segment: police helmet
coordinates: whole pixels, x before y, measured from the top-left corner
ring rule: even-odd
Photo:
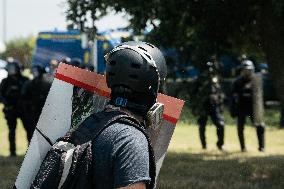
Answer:
[[[71,58],[70,57],[66,57],[64,58],[59,62],[67,64],[71,64]]]
[[[13,59],[14,60],[8,60],[6,67],[7,68],[5,68],[8,73],[8,75],[16,75],[20,74],[21,70],[21,68],[19,62]]]
[[[86,70],[90,70],[88,71],[94,72],[95,69],[93,65],[89,64],[88,63],[85,67]]]
[[[44,74],[45,73],[46,73],[45,67],[39,64],[35,65],[33,65],[32,68],[32,74],[35,76],[33,77],[37,77]]]
[[[73,66],[78,67],[83,69],[84,67],[85,69],[85,66],[80,58],[72,58],[70,64]]]
[[[143,105],[139,107],[145,111],[146,111],[155,103],[158,91],[161,86],[163,86],[166,78],[167,72],[166,64],[165,59],[162,53],[158,48],[151,44],[144,42],[139,42],[131,41],[129,42],[123,43],[117,46],[105,56],[106,62],[106,78],[108,87],[111,88],[111,98],[113,102],[117,105],[132,107],[138,104]],[[121,100],[121,99],[125,98],[125,101]],[[140,106],[136,106],[136,108]]]
[[[209,70],[210,74],[212,72],[214,72],[215,68],[216,70],[214,63],[210,61],[208,62],[206,62],[206,67],[208,72]]]
[[[255,67],[252,61],[250,60],[243,60],[241,64],[241,68],[246,70],[250,70],[254,71],[255,69]]]

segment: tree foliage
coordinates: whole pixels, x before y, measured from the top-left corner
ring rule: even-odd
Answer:
[[[280,65],[284,59],[284,1],[280,0],[240,0],[236,1],[228,0],[212,0],[208,1],[196,0],[138,0],[134,1],[124,0],[98,0],[94,6],[88,1],[76,1],[68,0],[69,8],[67,12],[67,19],[74,23],[78,23],[77,17],[70,17],[70,12],[75,13],[73,10],[84,10],[78,12],[83,23],[90,22],[85,19],[87,14],[95,15],[93,20],[97,19],[108,11],[125,12],[131,16],[130,21],[130,27],[138,34],[143,34],[147,28],[152,27],[151,32],[147,34],[147,40],[159,46],[177,49],[181,55],[181,63],[191,59],[197,66],[204,62],[213,55],[219,56],[223,54],[230,54],[239,55],[245,53],[249,55],[265,55],[268,64],[276,82],[276,87],[281,94],[282,102],[284,102],[284,68]],[[88,2],[83,6],[81,2]],[[79,27],[82,31],[84,29]]]
[[[32,52],[34,48],[35,44],[35,38],[31,37],[26,37],[28,38],[18,38],[11,40],[6,43],[6,49],[1,55],[0,54],[1,58],[5,59],[9,57],[12,57],[17,60],[22,64],[27,67],[30,66],[31,61],[32,57]]]
[[[68,23],[68,29],[78,29],[89,34],[91,36],[89,37],[94,37],[97,31],[97,29],[95,25],[95,21],[96,21],[107,13],[106,11],[107,6],[105,5],[104,0],[79,0],[81,1],[73,0],[67,0],[67,3],[68,7],[66,12],[66,16]]]
[[[120,0],[116,1],[112,0],[104,0],[94,1],[86,0],[80,1],[68,0],[69,9],[67,11],[67,19],[78,28],[84,31],[84,24],[93,22],[103,16],[109,10],[113,10],[117,12],[126,12],[131,16],[130,21],[130,27],[138,34],[144,33],[146,27],[152,27],[153,29],[147,36],[149,40],[160,46],[176,48],[181,53],[184,60],[193,59],[199,62],[214,54],[219,55],[223,53],[247,53],[251,54],[262,51],[262,45],[260,33],[261,25],[261,15],[262,7],[265,3],[261,1],[255,0],[248,1],[244,0],[237,1],[221,0],[212,0],[208,1],[194,0],[140,0],[134,1]],[[272,3],[275,8],[273,12],[283,18],[283,2],[279,0],[272,0]],[[87,15],[92,15],[92,19]]]

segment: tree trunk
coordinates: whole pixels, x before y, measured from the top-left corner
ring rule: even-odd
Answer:
[[[263,48],[266,55],[269,67],[269,70],[272,75],[277,93],[282,105],[284,105],[284,27],[283,16],[276,14],[271,0],[263,0],[262,14],[260,20],[261,25],[260,32],[261,37],[262,35]]]

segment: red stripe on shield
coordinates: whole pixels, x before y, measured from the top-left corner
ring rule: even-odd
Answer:
[[[102,96],[109,98],[110,96],[110,89],[107,87],[106,80],[105,76],[92,72],[82,69],[69,65],[61,63],[59,66],[55,77],[58,79],[74,85],[85,89],[89,91],[94,92]],[[184,105],[184,101],[179,99],[162,94],[158,94],[157,100],[165,105],[164,115],[164,119],[174,124],[176,124],[179,119],[183,105]]]

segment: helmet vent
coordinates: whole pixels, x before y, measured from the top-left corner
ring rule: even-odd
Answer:
[[[149,55],[145,54],[145,56],[147,56],[151,61],[151,57]]]
[[[129,75],[130,78],[136,80],[138,79],[138,76],[136,75],[130,74],[132,75]]]
[[[146,52],[148,51],[144,48],[140,46],[138,48]]]
[[[113,66],[116,65],[116,61],[113,61],[113,60],[109,62],[109,65]]]
[[[140,64],[132,63],[131,62],[131,67],[136,69],[140,69],[141,67],[141,65]]]
[[[156,48],[151,44],[146,42],[144,43],[153,48]]]

